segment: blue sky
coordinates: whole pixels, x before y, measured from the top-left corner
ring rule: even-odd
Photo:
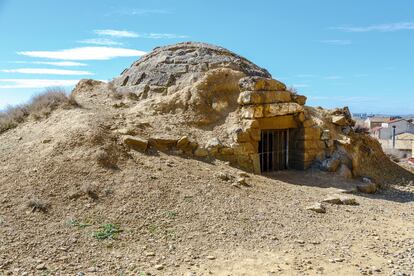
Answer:
[[[141,55],[157,46],[186,41],[201,41],[223,46],[247,58],[268,70],[274,77],[297,89],[308,97],[308,105],[331,107],[348,105],[353,112],[366,112],[403,114],[414,113],[414,1],[358,0],[294,0],[290,1],[264,0],[248,1],[224,0],[151,0],[143,1],[73,0],[69,1],[45,0],[0,0],[0,109],[10,104],[22,103],[48,86],[65,86],[69,89],[81,78],[108,80],[118,75]]]

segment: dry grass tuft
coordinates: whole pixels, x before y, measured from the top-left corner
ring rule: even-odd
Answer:
[[[32,209],[32,212],[39,211],[37,212],[47,213],[50,207],[50,204],[38,198],[33,198],[32,200],[31,198],[27,204],[28,207]]]
[[[116,154],[113,149],[109,148],[105,148],[103,149],[99,149],[95,154],[95,159],[98,164],[99,165],[104,168],[115,169],[117,168],[117,164],[118,158]]]
[[[298,89],[292,86],[291,86],[287,88],[287,91],[291,92],[291,93],[296,95],[297,93],[298,95]]]
[[[50,115],[52,111],[61,108],[65,108],[80,107],[71,93],[68,97],[64,89],[60,88],[48,88],[45,92],[33,97],[28,104],[8,108],[4,111],[0,113],[0,133],[4,132],[8,130],[17,127],[21,123],[25,122],[30,116],[37,120],[46,117]]]
[[[99,195],[97,186],[93,184],[87,183],[82,186],[82,192],[91,198],[91,199],[96,200],[99,198]]]

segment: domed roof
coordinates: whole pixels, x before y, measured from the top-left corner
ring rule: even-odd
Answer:
[[[213,69],[220,68],[228,68],[233,70],[242,72],[247,76],[271,77],[268,71],[258,66],[246,59],[224,48],[210,44],[195,42],[186,42],[162,47],[158,47],[132,64],[130,68],[125,70],[115,81],[115,85],[125,87],[133,88],[137,86],[147,85],[154,89],[171,86],[180,82],[180,79],[189,79],[196,80],[206,72]]]

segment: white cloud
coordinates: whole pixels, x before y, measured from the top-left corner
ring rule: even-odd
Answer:
[[[109,46],[118,45],[123,45],[123,43],[115,41],[110,39],[104,38],[94,38],[90,39],[87,39],[79,41],[77,42],[80,43],[86,44],[103,45]]]
[[[303,78],[313,78],[317,76],[313,74],[299,74],[297,75],[296,76],[296,77]]]
[[[122,37],[133,38],[138,37],[138,34],[134,32],[123,30],[103,29],[105,30],[94,30],[94,34],[95,33],[99,35],[115,37]]]
[[[123,30],[119,30],[107,29],[105,30],[94,30],[95,33],[99,35],[106,36],[116,37],[121,38],[137,38],[158,39],[172,39],[183,38],[187,38],[190,36],[177,34],[169,33],[138,33],[130,31]],[[88,41],[90,41],[95,42],[90,44],[100,44],[96,42],[102,41],[98,39],[92,39]],[[108,43],[119,43],[111,40],[107,40]],[[103,43],[100,45],[118,45],[116,44],[103,44]],[[102,40],[104,43],[105,41],[106,40]],[[85,42],[83,43],[87,43],[89,42]]]
[[[332,45],[349,45],[353,43],[349,40],[341,40],[333,39],[331,40],[322,40],[319,42]]]
[[[398,22],[400,23],[383,24],[373,25],[360,27],[348,26],[334,27],[330,29],[334,29],[341,30],[347,32],[369,32],[373,31],[384,32],[391,32],[403,30],[414,30],[414,22]]]
[[[57,75],[93,75],[91,72],[87,71],[69,70],[55,69],[35,68],[20,68],[18,69],[6,69],[0,70],[0,72],[9,73],[33,74]]]
[[[157,39],[170,39],[183,38],[187,38],[190,36],[184,35],[175,34],[167,33],[146,33],[142,34],[138,34],[138,37],[142,38]]]
[[[32,62],[24,61],[16,61],[11,63],[24,64],[32,64],[49,65],[63,67],[72,67],[83,66],[87,66],[87,64],[78,62],[67,61],[49,62],[36,61]]]
[[[326,76],[325,79],[330,80],[336,80],[343,79],[343,77],[341,76],[334,75],[330,76]]]
[[[295,88],[306,88],[310,86],[307,84],[293,84],[292,86]]]
[[[79,80],[62,80],[40,79],[0,79],[0,89],[4,89],[25,88],[44,88],[48,87],[65,86],[71,86],[76,85]]]
[[[127,15],[136,15],[140,16],[142,15],[161,14],[169,14],[170,12],[170,11],[159,9],[131,9],[129,10],[122,10],[117,12],[117,13]]]
[[[146,52],[138,50],[122,48],[104,47],[81,47],[77,48],[53,51],[25,51],[19,52],[16,54],[32,57],[53,59],[68,60],[108,60],[113,58],[122,57],[137,57],[146,54]]]

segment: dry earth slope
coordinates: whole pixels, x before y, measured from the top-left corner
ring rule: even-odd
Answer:
[[[200,160],[154,151],[143,153],[128,149],[122,142],[122,134],[132,128],[150,127],[173,132],[168,125],[148,119],[147,124],[139,123],[132,116],[136,101],[125,97],[114,99],[103,83],[86,81],[81,83],[86,89],[74,96],[82,107],[56,110],[47,118],[39,121],[31,120],[0,135],[0,275],[317,275],[414,275],[414,187],[393,185],[374,194],[343,193],[353,189],[358,182],[316,170],[280,172],[265,176],[248,174],[217,160]],[[306,209],[326,199],[344,204],[322,203],[318,208],[326,211],[321,213]]]

